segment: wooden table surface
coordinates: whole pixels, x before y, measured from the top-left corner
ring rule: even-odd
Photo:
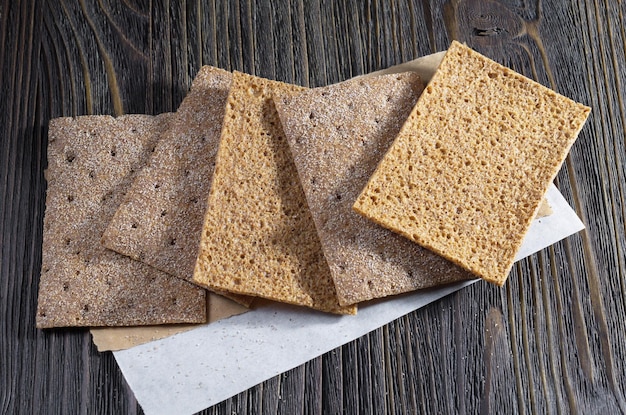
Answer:
[[[331,1],[273,1],[27,0],[2,0],[0,6],[0,348],[0,413],[133,414],[142,412],[110,353],[98,353],[85,329],[38,331],[34,323],[41,259],[42,225],[46,186],[44,178],[48,121],[53,117],[89,114],[159,113],[176,110],[201,65],[206,64],[313,87],[329,84],[444,49],[453,38],[563,94],[592,107],[592,113],[555,182],[587,226],[586,230],[516,264],[504,288],[479,283],[401,318],[361,338],[261,384],[205,411],[210,414],[455,413],[626,413],[626,227],[626,142],[625,2],[616,0],[526,1],[517,0]]]

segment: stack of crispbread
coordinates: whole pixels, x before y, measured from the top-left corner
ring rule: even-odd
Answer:
[[[427,88],[415,73],[374,76],[311,90],[240,73],[203,66],[176,114],[159,116],[83,117],[52,120],[49,131],[49,164],[41,280],[37,327],[76,326],[116,326],[205,321],[205,287],[249,306],[255,296],[334,313],[353,314],[359,302],[478,276],[500,285],[506,280],[514,256],[545,193],[589,113],[589,109],[511,71],[454,41]]]

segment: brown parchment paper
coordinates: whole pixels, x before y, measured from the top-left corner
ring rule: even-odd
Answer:
[[[198,327],[199,325],[188,324],[180,325],[133,327],[91,328],[93,340],[99,351],[111,351],[127,349],[134,346],[163,338]],[[446,52],[442,51],[378,71],[363,75],[363,77],[412,71],[418,73],[425,83],[429,82]],[[240,314],[250,310],[234,302],[216,294],[211,293],[207,296],[208,306],[208,324],[235,315]],[[538,211],[537,218],[548,216],[553,213],[545,198]]]
[[[174,324],[170,325],[141,326],[131,327],[113,327],[91,328],[92,339],[99,352],[123,350],[137,345],[157,340],[198,327],[201,324]],[[207,296],[207,320],[207,324],[248,311],[249,309],[231,300],[217,294],[209,292]]]

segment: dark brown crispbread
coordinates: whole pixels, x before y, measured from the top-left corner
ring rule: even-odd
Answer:
[[[50,123],[49,132],[46,209],[44,220],[42,269],[36,323],[39,328],[70,326],[123,326],[191,322],[204,322],[206,318],[205,290],[105,248],[100,242],[101,235],[117,208],[136,171],[142,166],[162,130],[167,126],[170,116],[129,115],[117,118],[106,116],[89,116],[53,119]]]
[[[356,307],[341,307],[338,302],[330,272],[324,259],[319,241],[272,99],[275,94],[288,95],[301,91],[303,88],[235,72],[227,107],[203,232],[203,236],[194,275],[194,282],[210,288],[253,295],[336,313],[355,313]]]
[[[190,91],[181,104],[160,141],[155,145],[153,153],[145,167],[141,170],[103,236],[103,242],[106,247],[188,281],[192,278],[215,161],[224,113],[224,108],[232,80],[232,73],[214,67],[203,66],[194,80]],[[250,305],[252,297],[234,296],[222,293],[241,304]]]
[[[500,285],[505,282],[517,252],[546,191],[555,176],[590,112],[589,108],[573,101],[488,59],[458,42],[453,42],[437,71],[390,149],[354,205],[355,210],[375,221],[444,256],[488,281]]]
[[[352,204],[397,134],[423,89],[423,84],[415,72],[356,79],[325,87],[309,90],[296,96],[276,100],[277,108],[324,251],[325,256],[332,272],[340,303],[349,304],[469,278],[470,274],[448,261],[410,241],[362,217],[352,210]]]

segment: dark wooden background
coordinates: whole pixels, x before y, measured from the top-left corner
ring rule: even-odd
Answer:
[[[207,414],[458,413],[626,413],[626,232],[624,219],[626,194],[625,97],[626,2],[619,0],[385,1],[292,1],[22,0],[0,0],[0,412],[11,414],[103,414],[142,413],[110,353],[98,354],[85,330],[36,331],[34,324],[41,256],[42,218],[44,210],[47,124],[51,117],[88,114],[157,113],[176,110],[200,65],[207,64],[313,87],[332,83],[446,48],[456,38],[498,61],[593,108],[591,116],[555,182],[587,225],[587,230],[516,264],[504,288],[478,283],[290,371],[265,382],[207,410]]]

